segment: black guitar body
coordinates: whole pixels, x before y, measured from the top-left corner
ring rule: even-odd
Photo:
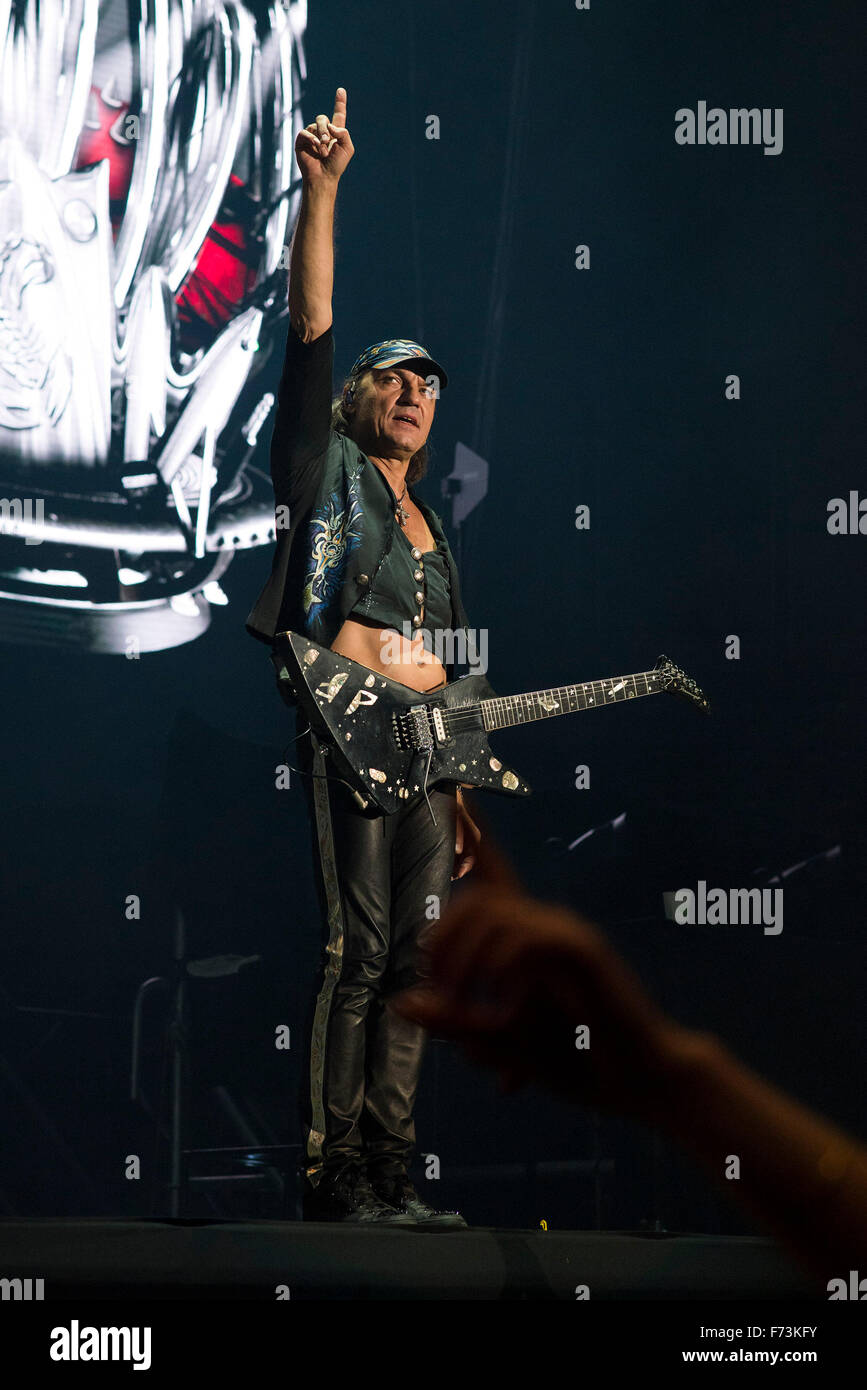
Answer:
[[[530,795],[528,783],[491,752],[479,702],[497,697],[484,675],[472,675],[423,694],[290,631],[276,635],[275,648],[282,662],[277,679],[287,681],[318,737],[330,746],[333,770],[388,815],[414,802],[439,783],[465,784],[513,795]]]
[[[528,795],[531,788],[493,753],[486,738],[489,731],[565,714],[594,709],[669,690],[706,714],[710,704],[702,689],[664,654],[652,669],[627,675],[498,697],[483,675],[473,675],[423,694],[291,631],[275,635],[275,652],[280,688],[288,702],[298,704],[328,749],[337,775],[346,779],[372,810],[388,814],[414,802],[440,783],[462,784],[514,795]]]

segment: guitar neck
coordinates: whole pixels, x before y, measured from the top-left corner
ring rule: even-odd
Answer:
[[[667,686],[661,672],[652,670],[636,674],[515,695],[485,699],[479,702],[485,729],[491,731],[532,721],[585,710],[662,692]]]

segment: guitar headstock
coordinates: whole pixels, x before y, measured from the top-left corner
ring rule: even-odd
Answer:
[[[682,696],[704,713],[708,712],[709,702],[703,691],[694,680],[688,677],[684,671],[664,655],[660,655],[654,668],[659,674],[663,684],[663,688],[671,692]]]

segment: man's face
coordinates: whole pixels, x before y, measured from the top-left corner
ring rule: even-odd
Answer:
[[[408,462],[426,442],[433,420],[436,402],[436,382],[428,385],[424,376],[408,365],[370,369],[363,373],[357,384],[354,399],[348,413],[352,428],[352,438],[366,454],[378,457],[397,458]]]

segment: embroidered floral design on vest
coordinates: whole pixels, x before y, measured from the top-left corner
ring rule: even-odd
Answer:
[[[308,561],[303,592],[303,602],[306,632],[311,635],[341,588],[347,557],[361,542],[362,511],[357,492],[358,474],[349,478],[345,507],[339,507],[340,497],[337,491],[332,492],[311,517],[308,533]]]

